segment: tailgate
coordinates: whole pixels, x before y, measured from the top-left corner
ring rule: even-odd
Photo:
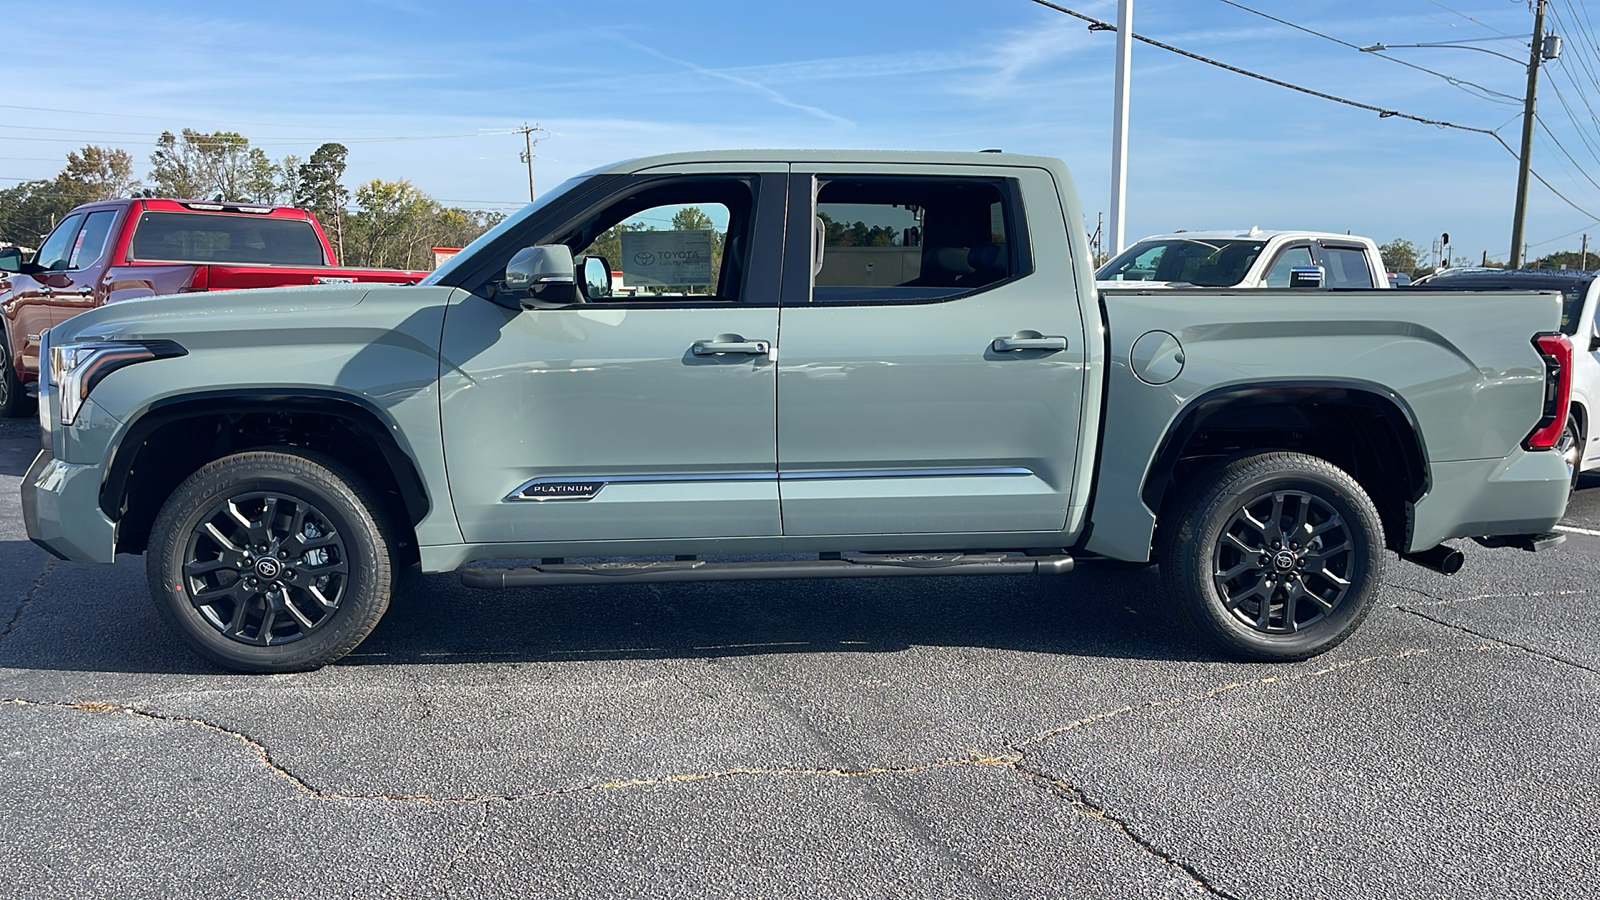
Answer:
[[[384,283],[399,284],[414,283],[426,276],[426,272],[368,268],[220,265],[209,265],[205,283],[211,291],[347,283]]]

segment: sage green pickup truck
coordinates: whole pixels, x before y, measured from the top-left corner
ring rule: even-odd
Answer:
[[[1226,656],[1272,661],[1311,657],[1345,640],[1374,606],[1387,553],[1448,573],[1462,564],[1452,537],[1533,551],[1554,544],[1573,475],[1555,445],[1565,426],[1571,355],[1556,294],[1529,292],[1406,293],[1389,290],[1097,290],[1080,207],[1065,166],[1055,159],[995,153],[743,151],[670,155],[624,162],[574,178],[505,221],[416,286],[342,285],[141,299],[92,310],[46,332],[40,410],[45,445],[21,488],[29,537],[63,559],[108,563],[119,553],[146,554],[149,588],[164,619],[205,658],[237,670],[271,673],[326,665],[357,647],[385,612],[399,567],[413,564],[485,588],[728,580],[1068,573],[1079,560],[1157,561],[1177,614]]]

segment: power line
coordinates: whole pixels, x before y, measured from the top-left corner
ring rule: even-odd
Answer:
[[[1333,102],[1378,113],[1380,118],[1400,118],[1424,124],[1483,134],[1494,135],[1491,130],[1440,120],[1436,120],[1388,109],[1322,92],[1251,71],[1197,54],[1136,33],[1131,38],[1188,58],[1254,79]],[[1030,1],[1090,23],[1093,30],[1116,31],[1114,25],[1045,0]]]
[[[1452,14],[1472,22],[1486,29],[1506,37],[1514,37],[1471,16],[1454,9],[1437,0],[1425,0],[1429,3]]]
[[[1440,72],[1376,51],[1366,51],[1358,45],[1252,8],[1231,0],[1218,0],[1222,3],[1339,45],[1380,58],[1441,78],[1452,86],[1471,93],[1470,88],[1505,100],[1495,100],[1489,96],[1479,97],[1492,102],[1520,105],[1522,99],[1481,85]]]
[[[1558,139],[1541,116],[1536,113],[1535,118],[1536,123],[1544,132],[1547,137],[1573,165],[1584,178],[1597,188],[1600,188],[1600,182],[1596,182],[1594,178],[1588,175],[1577,161]]]
[[[1401,118],[1420,123],[1491,136],[1514,158],[1521,160],[1519,154],[1494,130],[1426,118],[1383,108],[1307,88],[1211,59],[1135,33],[1131,35],[1133,39],[1241,75],[1330,101],[1379,113],[1380,118]],[[1045,0],[1030,1],[1089,23],[1092,30],[1116,31],[1114,25]],[[1576,210],[1596,220],[1600,218],[1582,208],[1555,189],[1549,182],[1530,167],[1528,173],[1564,202]]]

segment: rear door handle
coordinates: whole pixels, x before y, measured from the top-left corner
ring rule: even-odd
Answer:
[[[991,344],[992,349],[997,352],[1013,352],[1029,350],[1038,350],[1057,351],[1066,350],[1068,345],[1066,337],[998,337]]]
[[[770,343],[766,341],[751,341],[737,335],[720,335],[713,339],[694,342],[691,349],[695,356],[709,356],[725,354],[770,355]]]

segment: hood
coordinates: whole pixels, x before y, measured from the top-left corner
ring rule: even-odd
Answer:
[[[379,286],[370,284],[331,285],[162,295],[116,302],[78,315],[51,329],[51,342],[58,345],[66,341],[170,337],[177,333],[218,330],[225,320],[229,329],[248,329],[267,326],[281,327],[287,322],[304,329],[323,312],[353,308]]]

